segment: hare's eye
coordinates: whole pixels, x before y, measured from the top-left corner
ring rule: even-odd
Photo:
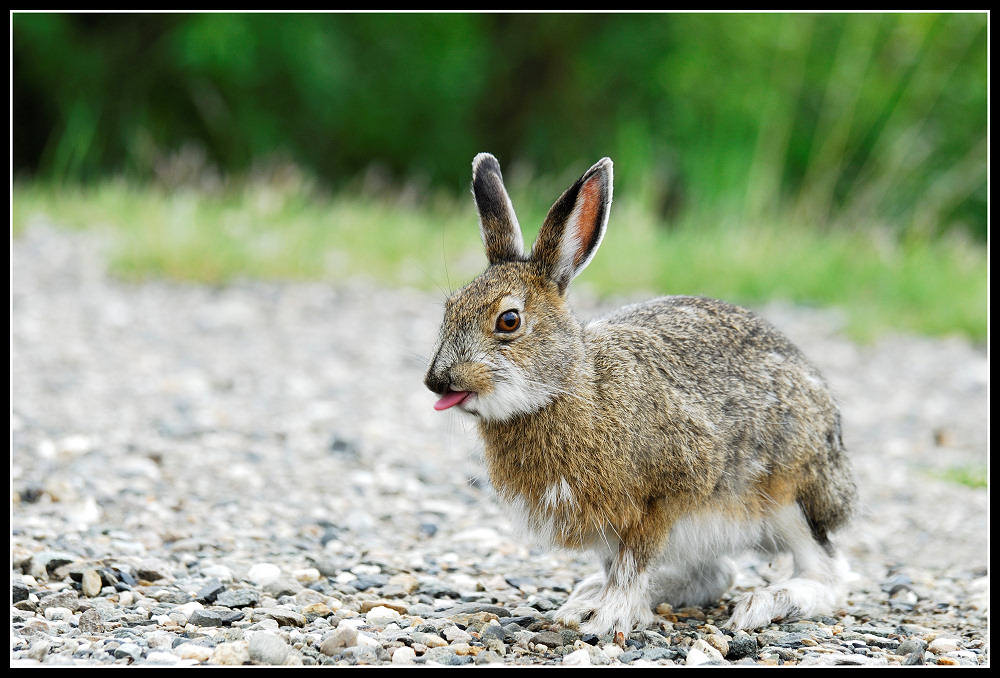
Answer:
[[[508,333],[516,331],[519,327],[521,322],[519,314],[516,310],[509,310],[500,314],[497,320],[496,327],[496,331],[504,333]]]

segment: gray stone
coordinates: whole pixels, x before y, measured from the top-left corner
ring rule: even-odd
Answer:
[[[499,663],[503,661],[503,657],[498,653],[492,650],[481,651],[476,657],[474,661],[476,665]]]
[[[286,642],[273,633],[261,631],[253,634],[249,639],[249,652],[251,661],[259,664],[280,665],[284,663],[290,650]]]
[[[623,663],[628,664],[635,660],[643,657],[643,651],[638,649],[634,649],[623,652],[618,658],[619,662]]]
[[[461,614],[469,614],[481,612],[487,612],[493,614],[501,618],[511,616],[511,612],[507,608],[496,605],[484,603],[466,603],[435,612],[432,617],[452,617]]]
[[[123,643],[116,648],[113,653],[116,658],[129,658],[133,664],[142,657],[142,649],[137,644],[131,643]]]
[[[474,657],[467,655],[458,655],[451,649],[447,647],[430,648],[423,656],[426,661],[451,666],[455,666],[467,664],[474,662]]]
[[[497,624],[489,624],[484,626],[481,635],[481,639],[493,638],[507,644],[512,636],[506,629],[504,626]]]
[[[215,603],[218,605],[233,608],[237,608],[252,607],[258,605],[260,601],[260,596],[257,591],[250,589],[229,589],[219,593],[216,598]]]
[[[899,655],[904,656],[914,653],[918,653],[923,654],[927,647],[927,643],[920,639],[916,638],[912,638],[902,641],[897,648],[895,653]]]
[[[268,581],[262,586],[263,591],[267,594],[277,598],[294,595],[305,588],[299,582],[291,578],[279,577],[279,578]]]
[[[244,616],[242,612],[231,610],[205,609],[195,609],[191,614],[187,622],[196,626],[212,627],[229,625],[237,621],[241,620]]]
[[[171,578],[170,569],[169,565],[163,561],[152,559],[148,559],[140,562],[135,569],[135,576],[139,579],[154,582],[163,579]]]
[[[645,659],[652,661],[667,659],[674,660],[679,654],[674,650],[662,647],[653,647],[651,648],[646,648],[641,651],[641,656]]]
[[[269,618],[274,620],[281,626],[292,626],[301,627],[307,625],[307,620],[305,616],[297,612],[280,608],[272,607],[266,608],[258,608],[254,610],[253,618],[256,620]]]
[[[27,600],[30,592],[27,586],[19,582],[14,582],[11,587],[12,593],[12,603],[16,603],[22,601]]]
[[[49,594],[39,597],[38,608],[41,612],[50,607],[62,607],[74,611],[78,609],[79,605],[79,598],[75,591],[68,590]]]
[[[197,601],[208,604],[215,603],[219,594],[225,591],[225,586],[217,577],[209,580],[195,593],[194,597]]]
[[[726,659],[735,660],[756,656],[758,649],[757,640],[745,631],[740,630],[735,632],[733,636],[729,641],[729,649],[726,655]]]
[[[37,579],[42,579],[47,578],[57,568],[77,561],[77,556],[67,552],[47,550],[43,550],[35,554],[32,558],[31,562],[30,573]]]
[[[544,632],[537,633],[531,638],[531,642],[537,644],[542,644],[552,649],[566,644],[560,634],[552,631],[542,631]]]
[[[100,613],[92,607],[81,614],[79,622],[79,631],[86,634],[101,633],[104,629]]]
[[[365,646],[365,647],[354,646],[345,649],[342,654],[343,658],[352,664],[376,664],[379,660],[379,654],[375,648]]]

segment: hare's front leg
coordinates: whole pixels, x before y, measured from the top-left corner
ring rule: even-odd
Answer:
[[[642,627],[650,624],[654,618],[650,608],[649,591],[650,579],[648,569],[651,549],[644,543],[637,543],[627,538],[622,541],[615,557],[611,560],[606,579],[597,599],[593,615],[590,620],[581,626],[582,631],[600,636],[620,631],[627,635],[636,627]]]
[[[559,623],[572,628],[579,628],[579,624],[594,614],[598,607],[601,593],[607,579],[615,551],[598,549],[602,566],[602,570],[586,577],[577,584],[564,604],[555,612],[554,620]],[[608,542],[608,549],[613,548]]]
[[[554,620],[566,626],[577,629],[582,621],[593,614],[599,605],[600,593],[606,580],[605,572],[601,571],[584,578],[574,589],[566,601],[555,613]]]

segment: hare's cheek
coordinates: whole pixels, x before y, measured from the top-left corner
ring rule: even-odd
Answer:
[[[481,416],[489,420],[503,421],[515,415],[530,414],[542,408],[552,400],[555,391],[546,383],[530,376],[530,373],[515,363],[501,356],[496,358],[496,378],[494,392],[488,397],[479,399],[477,406]]]

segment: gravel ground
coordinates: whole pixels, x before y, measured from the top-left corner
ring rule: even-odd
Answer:
[[[34,225],[13,244],[12,350],[11,664],[35,664],[486,664],[988,664],[988,491],[946,480],[948,468],[985,468],[987,461],[987,362],[985,351],[962,341],[896,336],[862,348],[845,338],[836,312],[774,306],[760,309],[818,363],[842,401],[846,441],[856,467],[863,505],[859,517],[838,538],[858,575],[846,606],[833,615],[734,635],[719,630],[734,596],[782,572],[788,562],[763,563],[748,555],[738,584],[716,608],[659,609],[659,626],[632,635],[623,646],[551,624],[551,613],[595,565],[579,555],[537,548],[516,535],[489,488],[474,431],[456,412],[436,413],[421,379],[441,314],[438,296],[358,282],[344,285],[244,282],[219,288],[162,282],[129,285],[107,277],[101,237]],[[598,307],[580,293],[575,304],[584,318]]]

